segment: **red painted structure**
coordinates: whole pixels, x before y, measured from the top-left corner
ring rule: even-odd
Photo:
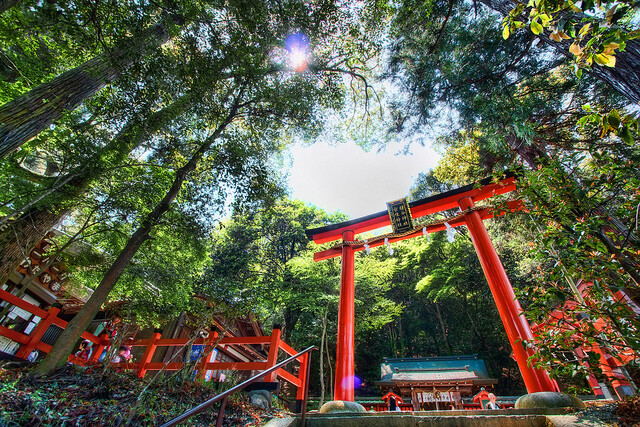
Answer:
[[[388,411],[388,403],[384,402],[358,402],[368,411],[380,412],[384,412]],[[474,410],[483,410],[483,409],[480,403],[463,403],[460,409],[465,411]],[[410,403],[406,404],[398,404],[400,411],[413,412],[414,410],[413,404]],[[500,402],[501,409],[507,409],[514,408],[514,402]]]
[[[447,192],[410,203],[412,219],[454,208],[461,208],[463,215],[448,223],[452,227],[467,225],[504,325],[518,365],[529,393],[544,391],[559,391],[557,383],[549,378],[546,372],[528,366],[527,359],[534,354],[533,350],[524,348],[522,341],[533,341],[533,335],[514,293],[508,277],[483,224],[483,220],[502,214],[489,208],[475,209],[475,203],[516,189],[516,174],[508,173],[497,181],[488,179]],[[354,235],[392,225],[387,210],[364,217],[306,231],[307,236],[318,244],[342,239],[343,244],[314,254],[315,261],[342,256],[342,264],[334,398],[338,400],[354,401],[354,319],[353,312],[354,290],[354,252],[365,249],[365,241],[354,241]],[[412,233],[388,238],[389,243],[423,235],[423,228]],[[445,230],[444,222],[424,227],[428,233]],[[507,210],[518,210],[521,204],[516,201],[508,203]],[[384,241],[372,241],[367,247],[381,246]]]
[[[626,340],[621,336],[617,345],[613,343],[606,348],[593,342],[577,338],[590,335],[583,333],[572,334],[573,353],[589,369],[589,364],[584,360],[589,352],[595,352],[599,357],[599,367],[603,375],[610,384],[619,399],[635,394],[634,387],[625,371],[625,366],[640,357],[633,349],[623,344]],[[584,318],[580,315],[581,305],[574,298],[552,311],[547,322],[533,326],[534,331],[542,336],[560,331],[579,332],[586,326],[593,328],[600,332],[611,333],[613,329],[610,320],[605,318]],[[618,304],[623,309],[628,311],[628,315],[640,317],[640,308],[622,291],[614,291],[610,290],[612,302]],[[583,304],[596,308],[599,304],[589,293],[589,288],[594,285],[581,279],[576,282],[576,288],[582,298]],[[602,388],[606,383],[601,384],[593,373],[588,373],[587,380],[596,397],[601,398],[607,398]]]
[[[280,349],[290,356],[299,353],[281,339],[281,329],[274,329],[271,336],[227,337],[220,339],[216,332],[210,333],[208,338],[199,338],[192,342],[193,345],[204,345],[204,355],[214,346],[269,345],[267,361],[241,362],[211,362],[209,357],[200,359],[197,369],[199,378],[203,378],[206,371],[227,370],[245,371],[266,370],[276,365]],[[21,345],[15,356],[25,360],[34,349],[47,354],[53,347],[40,340],[52,324],[64,329],[68,322],[58,317],[60,310],[54,307],[44,310],[5,291],[0,289],[0,300],[27,311],[41,318],[36,327],[28,334],[18,332],[4,326],[0,326],[0,335],[15,341]],[[149,339],[124,340],[121,344],[133,347],[144,347],[140,360],[135,363],[112,363],[113,368],[135,370],[138,377],[142,378],[150,371],[175,371],[183,368],[186,364],[182,362],[165,363],[161,362],[151,362],[158,347],[184,347],[191,340],[187,338],[162,338],[161,333],[154,333]],[[277,377],[297,387],[296,400],[304,400],[304,394],[309,352],[298,358],[300,365],[297,375],[280,368],[264,380],[275,381]],[[81,337],[93,343],[93,353],[88,361],[71,355],[68,362],[84,366],[96,364],[104,349],[112,344],[105,335],[97,336],[85,331]]]

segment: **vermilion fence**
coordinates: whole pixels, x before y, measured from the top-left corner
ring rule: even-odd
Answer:
[[[292,357],[298,353],[281,339],[281,329],[274,329],[271,336],[237,337],[225,337],[220,340],[217,333],[212,333],[209,337],[196,339],[191,345],[204,345],[203,356],[196,368],[201,379],[208,370],[226,370],[241,371],[266,370],[276,365],[280,349]],[[41,318],[39,322],[28,335],[0,325],[0,335],[19,343],[20,347],[15,356],[26,360],[33,350],[38,350],[48,354],[52,346],[40,340],[52,324],[64,329],[68,322],[58,317],[60,310],[54,307],[44,310],[5,291],[0,289],[0,299]],[[151,362],[158,347],[182,347],[192,340],[185,338],[162,338],[161,333],[154,333],[149,339],[141,339],[127,340],[122,344],[134,347],[144,347],[143,354],[137,363],[115,363],[111,365],[118,368],[134,370],[141,379],[149,371],[167,370],[171,372],[185,367],[185,362]],[[270,346],[266,361],[244,362],[220,362],[210,361],[214,354],[212,350],[215,346],[236,345],[262,345]],[[299,374],[295,375],[283,369],[279,369],[266,377],[265,381],[275,381],[278,377],[297,387],[297,399],[303,399],[309,352],[299,357]],[[100,356],[111,343],[104,335],[98,337],[85,331],[81,337],[93,343],[93,352],[88,362],[72,355],[68,358],[70,362],[81,365],[91,365],[97,363]]]
[[[382,402],[359,402],[367,411],[384,412],[389,411],[389,404]],[[402,411],[409,412],[414,411],[413,405],[409,403],[410,404],[398,404],[397,406],[401,412]]]
[[[372,410],[376,412],[384,412],[389,410],[388,404],[383,402],[357,402],[364,406],[367,411]],[[483,410],[482,406],[478,403],[463,403],[460,408],[457,408],[457,410]],[[398,404],[400,411],[405,411],[409,412],[414,411],[413,405],[411,403],[407,404]],[[511,402],[507,403],[499,403],[502,409],[508,409],[514,407],[514,403]],[[444,408],[441,410],[449,410],[449,408]]]

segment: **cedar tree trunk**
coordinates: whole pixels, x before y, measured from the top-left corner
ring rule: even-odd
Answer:
[[[4,157],[38,134],[60,118],[67,111],[74,109],[87,99],[109,84],[123,71],[129,68],[137,58],[148,54],[169,40],[169,34],[163,25],[157,24],[138,36],[127,40],[114,48],[111,52],[100,55],[38,87],[0,107],[0,157]]]

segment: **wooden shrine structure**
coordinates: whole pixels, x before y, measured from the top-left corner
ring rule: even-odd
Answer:
[[[483,360],[474,355],[452,356],[409,358],[384,358],[380,366],[381,370],[381,379],[374,384],[380,386],[383,393],[396,393],[404,401],[412,404],[412,410],[464,409],[463,398],[469,399],[482,390],[488,390],[493,392],[498,380],[490,378]]]
[[[484,225],[483,220],[511,211],[521,209],[520,201],[509,202],[504,211],[497,211],[488,207],[476,206],[477,202],[516,190],[516,177],[514,173],[507,173],[498,179],[488,178],[469,185],[407,204],[388,203],[389,210],[336,224],[308,230],[305,234],[317,244],[342,240],[332,248],[315,253],[314,260],[318,261],[342,256],[334,400],[354,401],[355,374],[354,369],[354,300],[355,252],[439,231],[447,230],[464,225],[468,228],[470,234],[511,345],[515,359],[529,393],[544,391],[559,391],[557,383],[544,371],[529,366],[528,358],[534,355],[534,350],[523,345],[524,341],[531,342],[534,338],[531,329],[515,296],[512,286]],[[445,221],[438,221],[416,225],[415,219],[454,208],[461,209],[459,214]],[[367,239],[356,239],[356,235],[385,227],[394,225],[394,233]]]
[[[189,337],[173,337],[171,333],[163,335],[158,331],[154,331],[149,338],[124,339],[117,344],[133,347],[133,360],[129,362],[122,361],[111,363],[112,367],[123,370],[133,370],[140,379],[150,372],[181,370],[189,361],[196,362],[197,378],[206,380],[223,381],[218,373],[229,371],[264,371],[276,365],[281,354],[292,356],[299,353],[281,339],[281,330],[275,326],[270,336],[236,336],[231,331],[225,330],[221,338],[216,331],[207,331],[207,335],[196,339]],[[54,329],[63,330],[69,323],[60,316],[60,308],[52,306],[45,310],[0,288],[0,301],[39,318],[34,329],[26,333],[0,325],[0,337],[15,343],[16,351],[11,355],[14,359],[29,360],[29,355],[35,350],[42,354],[47,353],[52,349],[54,343],[46,338]],[[273,384],[278,378],[296,387],[296,403],[303,400],[309,360],[309,352],[297,358],[299,365],[298,372],[294,373],[281,368],[268,375],[261,385]],[[90,366],[100,363],[100,357],[105,350],[116,343],[108,334],[95,335],[85,331],[80,338],[92,342],[92,352],[87,360],[70,354],[68,361],[81,366]],[[163,357],[167,350],[183,355],[189,345],[192,353],[173,359],[167,360]]]

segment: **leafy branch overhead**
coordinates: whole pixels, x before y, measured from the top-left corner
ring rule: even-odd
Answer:
[[[574,55],[576,73],[581,77],[583,68],[588,68],[594,64],[610,67],[616,67],[616,53],[624,52],[628,42],[640,37],[640,30],[633,28],[634,5],[632,1],[611,1],[603,2],[590,0],[584,1],[563,1],[531,0],[527,4],[519,3],[503,20],[503,36],[506,40],[514,32],[527,26],[534,35],[545,35],[553,41],[561,43],[565,40],[572,41],[568,51]]]

